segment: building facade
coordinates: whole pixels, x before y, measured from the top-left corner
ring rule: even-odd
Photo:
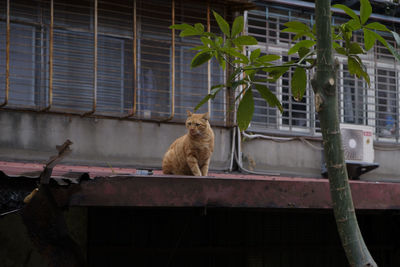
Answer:
[[[168,26],[175,23],[202,23],[215,33],[218,28],[210,10],[215,10],[229,18],[243,11],[241,2],[191,3],[184,1],[122,1],[2,1],[0,11],[0,95],[1,105],[0,122],[2,126],[0,157],[5,160],[10,159],[38,161],[48,158],[48,152],[68,138],[74,142],[74,151],[69,163],[79,164],[130,166],[160,168],[162,156],[171,141],[185,132],[182,123],[185,119],[186,110],[192,110],[213,85],[226,81],[226,76],[215,61],[194,69],[189,68],[194,51],[190,50],[199,41],[189,37],[182,38]],[[261,172],[265,171],[300,176],[319,177],[321,173],[321,138],[318,119],[314,106],[314,96],[309,84],[304,99],[298,103],[290,94],[290,72],[269,87],[281,100],[284,110],[282,114],[269,106],[256,94],[255,113],[248,132],[262,134],[268,138],[254,140],[249,138],[240,144],[239,160],[245,168]],[[372,81],[370,88],[364,81],[349,74],[344,59],[339,56],[338,86],[340,119],[342,123],[371,126],[374,132],[374,158],[380,167],[364,177],[375,180],[395,180],[399,178],[396,159],[399,154],[399,83],[399,65],[385,48],[379,45],[362,57]],[[285,22],[295,19],[311,26],[314,21],[313,3],[298,1],[255,1],[251,9],[244,12],[247,32],[259,41],[257,47],[264,53],[281,55],[283,61],[291,59],[285,53],[292,43],[291,34],[280,32]],[[212,161],[212,170],[228,170],[232,163],[234,113],[231,108],[235,93],[226,88],[212,101],[201,108],[200,112],[210,111],[218,145]],[[386,14],[374,14],[373,19],[385,24],[394,32],[398,29],[399,19]],[[334,12],[333,24],[344,22],[343,14]],[[353,39],[362,42],[362,35],[356,34]],[[388,36],[389,42],[396,48],[396,42]]]
[[[54,148],[68,139],[73,142],[72,153],[62,162],[71,165],[160,169],[163,156],[170,143],[186,131],[184,125],[186,110],[192,110],[213,85],[225,82],[228,76],[214,61],[194,69],[189,66],[195,51],[189,49],[198,44],[197,38],[182,37],[168,26],[178,23],[200,23],[213,32],[219,30],[211,11],[215,10],[229,20],[239,14],[245,16],[245,32],[257,39],[259,45],[247,49],[247,53],[259,47],[262,53],[280,55],[283,61],[290,60],[287,52],[292,43],[291,34],[281,32],[286,22],[296,20],[311,26],[315,22],[313,2],[286,0],[243,1],[125,0],[0,0],[0,162],[5,169],[9,162],[41,163],[54,154]],[[73,193],[71,209],[64,213],[72,236],[82,248],[89,266],[126,266],[126,262],[135,262],[139,266],[317,266],[346,266],[346,260],[338,237],[330,204],[328,183],[323,177],[322,139],[312,91],[308,82],[305,98],[298,103],[290,93],[290,72],[274,83],[267,84],[282,102],[283,114],[268,106],[255,91],[255,114],[248,130],[240,134],[235,126],[234,98],[236,93],[226,88],[211,102],[204,105],[199,112],[210,112],[216,145],[211,164],[211,172],[225,177],[189,178],[157,176],[139,177],[100,178],[94,183],[87,181]],[[373,144],[373,162],[380,167],[363,175],[359,179],[375,183],[352,181],[361,230],[379,266],[399,266],[399,227],[397,183],[379,183],[384,181],[399,182],[400,143],[399,139],[400,65],[380,44],[363,56],[372,85],[349,74],[345,59],[338,55],[339,66],[337,78],[339,101],[340,122],[355,127],[370,127]],[[0,215],[0,238],[6,245],[0,248],[0,266],[46,266],[46,261],[29,241],[25,226],[16,214],[4,218]],[[381,22],[393,31],[399,32],[398,3],[372,0],[374,9],[373,20]],[[273,176],[246,177],[241,174],[231,174],[232,169]],[[334,9],[332,22],[337,25],[345,21],[345,15]],[[357,9],[357,1],[336,1]],[[0,190],[4,189],[6,175],[0,171]],[[398,50],[398,44],[387,35],[390,44]],[[362,42],[362,34],[355,34],[354,41]]]

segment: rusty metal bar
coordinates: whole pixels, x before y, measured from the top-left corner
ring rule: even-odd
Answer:
[[[136,115],[137,107],[137,28],[137,15],[136,0],[134,0],[133,3],[133,90],[134,88],[133,97],[133,106],[132,111],[126,116],[122,118],[128,118]]]
[[[95,113],[97,105],[97,84],[98,64],[98,0],[95,0],[94,3],[94,49],[93,54],[94,58],[93,69],[93,103],[92,110],[88,112],[83,114],[83,116],[87,116],[92,114]]]
[[[208,90],[208,94],[210,94],[211,90],[211,63],[210,59],[207,63],[207,72]],[[211,31],[210,18],[210,1],[207,1],[207,32],[209,32]],[[210,118],[211,116],[211,101],[209,98],[208,103],[208,111]]]
[[[306,209],[332,209],[332,203],[329,191],[329,184],[327,179],[322,179],[241,175],[226,174],[215,177],[165,176],[160,175],[146,176],[118,176],[111,179],[103,177],[92,180],[82,181],[78,190],[73,191],[68,205],[75,206],[109,206],[144,207],[198,207],[263,208]],[[400,183],[354,181],[350,181],[355,208],[359,210],[398,210],[400,206]]]
[[[48,97],[49,97],[48,101],[48,106],[43,109],[42,111],[47,111],[51,108],[53,100],[53,56],[54,36],[54,1],[52,0],[50,2],[50,23],[49,44],[49,92]]]
[[[0,106],[1,107],[6,106],[8,103],[9,97],[10,79],[9,81],[10,73],[10,0],[7,0],[7,4],[6,11],[7,12],[6,19],[6,71],[5,90],[5,97],[4,101]]]
[[[171,105],[171,112],[170,117],[161,121],[169,121],[173,119],[175,114],[175,29],[171,29],[172,38],[171,41],[172,54],[171,67],[171,88],[172,92]],[[175,23],[175,0],[172,0],[172,5],[171,9],[172,9],[171,15],[172,17],[172,25],[176,24]]]

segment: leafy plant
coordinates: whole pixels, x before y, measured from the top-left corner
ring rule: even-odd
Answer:
[[[377,41],[382,44],[400,61],[400,56],[394,48],[382,37],[381,33],[391,33],[399,44],[400,40],[399,35],[377,22],[367,23],[373,9],[368,0],[360,0],[360,16],[344,5],[334,5],[333,7],[343,10],[350,18],[346,23],[336,26],[331,25],[329,13],[330,7],[330,1],[324,0],[315,0],[316,22],[312,28],[303,23],[295,21],[286,23],[283,32],[294,33],[293,41],[298,41],[288,50],[288,55],[295,55],[299,59],[281,63],[273,63],[282,60],[281,56],[273,55],[262,55],[260,49],[255,49],[248,56],[242,53],[245,46],[257,45],[256,39],[250,36],[240,35],[243,28],[243,17],[237,17],[231,27],[221,16],[214,12],[214,16],[225,37],[204,31],[204,27],[198,23],[193,26],[186,24],[174,25],[170,27],[181,30],[181,37],[193,35],[199,36],[203,45],[194,48],[198,52],[191,62],[192,67],[200,65],[215,57],[223,69],[228,65],[231,69],[231,74],[227,83],[214,86],[209,94],[197,105],[196,109],[214,97],[223,87],[229,87],[237,91],[235,101],[239,101],[237,112],[237,123],[241,130],[247,129],[252,118],[254,110],[253,90],[257,90],[270,106],[276,107],[282,112],[282,106],[277,98],[266,85],[266,81],[276,81],[288,71],[293,71],[291,82],[292,94],[296,101],[301,101],[307,86],[307,71],[315,66],[317,70],[311,82],[314,91],[316,108],[319,116],[329,180],[333,208],[339,235],[348,260],[351,266],[377,266],[370,254],[363,240],[355,215],[341,142],[337,109],[336,78],[333,56],[333,50],[347,58],[348,67],[350,73],[363,78],[370,84],[370,79],[363,64],[361,56],[371,49]],[[362,46],[351,39],[356,30],[362,32],[364,36],[364,42]],[[268,73],[268,78],[263,80],[256,77],[259,72]],[[315,46],[320,47],[317,51]]]
[[[213,10],[213,14],[222,33],[225,37],[206,31],[203,25],[199,23],[193,25],[185,24],[177,24],[170,27],[181,31],[180,37],[199,36],[202,44],[191,49],[198,51],[191,61],[192,68],[199,66],[215,57],[224,71],[228,65],[231,69],[231,74],[226,84],[220,84],[212,87],[210,93],[203,98],[195,108],[195,111],[209,100],[214,98],[223,88],[228,87],[237,92],[235,101],[239,101],[237,113],[237,122],[241,130],[247,129],[249,125],[254,111],[253,90],[257,90],[260,94],[271,107],[276,107],[283,113],[282,105],[279,100],[266,85],[266,81],[276,81],[288,71],[294,71],[291,80],[291,91],[295,101],[301,101],[305,93],[307,84],[307,71],[315,66],[316,44],[315,28],[298,21],[292,21],[284,24],[285,28],[282,32],[294,34],[293,41],[298,41],[288,51],[288,55],[296,55],[298,60],[282,63],[282,57],[272,54],[262,55],[260,49],[256,49],[247,55],[243,53],[245,47],[257,46],[257,40],[251,36],[243,35],[244,21],[243,15],[236,17],[231,25],[221,16]],[[343,10],[351,18],[345,23],[340,25],[332,26],[333,41],[332,46],[338,54],[346,57],[350,74],[364,78],[370,86],[370,78],[362,61],[361,56],[371,49],[377,41],[384,45],[399,61],[400,55],[379,33],[391,33],[397,42],[400,43],[400,36],[395,32],[391,31],[384,25],[378,22],[367,23],[372,12],[372,8],[368,0],[361,0],[360,17],[352,10],[344,5],[338,4],[331,7]],[[364,46],[352,40],[353,33],[362,31],[364,39]],[[269,74],[267,80],[258,79],[257,74],[261,72]]]

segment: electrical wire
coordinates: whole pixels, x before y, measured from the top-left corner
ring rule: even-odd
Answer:
[[[246,138],[250,140],[255,139],[263,139],[270,140],[276,142],[286,142],[298,140],[309,146],[313,149],[320,151],[324,150],[323,149],[322,147],[318,147],[312,144],[308,139],[313,140],[315,140],[315,138],[297,137],[282,137],[272,136],[257,134],[249,134],[245,132],[242,132],[242,135]]]
[[[235,145],[234,147],[233,145],[232,150],[235,151],[237,150],[238,153],[234,153],[235,159],[240,171],[245,173],[258,175],[269,176],[280,176],[280,173],[276,172],[266,172],[252,171],[245,168],[242,163],[242,154],[240,151],[240,149],[235,149]],[[240,148],[241,146],[241,133],[239,127],[236,127],[238,136],[238,140],[237,147]],[[238,155],[239,153],[239,157]]]

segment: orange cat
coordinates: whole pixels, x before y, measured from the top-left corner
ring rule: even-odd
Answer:
[[[202,176],[207,176],[210,160],[214,147],[214,134],[209,123],[209,116],[208,112],[204,114],[194,114],[187,110],[188,117],[186,121],[186,127],[188,130],[187,134],[179,138],[173,142],[164,156],[162,163],[163,174],[189,175]]]

